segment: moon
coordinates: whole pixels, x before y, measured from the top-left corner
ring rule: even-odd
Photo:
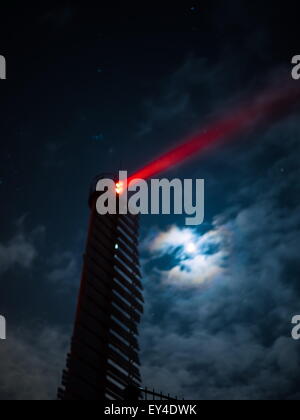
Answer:
[[[195,243],[191,242],[185,245],[185,250],[188,254],[192,254],[196,253],[197,249],[197,247]]]

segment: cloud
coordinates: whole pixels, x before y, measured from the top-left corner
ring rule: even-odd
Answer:
[[[55,255],[48,261],[49,265],[49,272],[47,276],[48,280],[52,282],[60,284],[64,288],[69,285],[74,285],[77,287],[80,276],[80,269],[79,260],[77,256],[71,252],[63,252],[65,253]]]
[[[171,331],[153,327],[147,329],[145,338],[153,351],[147,353],[148,362],[142,368],[144,381],[157,389],[162,389],[180,397],[191,398],[198,400],[217,400],[272,399],[289,395],[297,385],[297,373],[300,360],[297,349],[292,340],[286,337],[280,337],[270,346],[264,345],[255,338],[255,331],[238,328],[229,335],[226,331],[226,325],[223,330],[214,334],[203,331],[195,331],[192,335],[184,334],[179,335]],[[150,337],[156,336],[155,341]]]
[[[53,327],[30,329],[20,329],[12,331],[9,327],[7,340],[1,342],[0,349],[0,394],[2,400],[52,400],[56,399],[57,389],[59,385],[65,360],[69,337],[60,330]]]
[[[243,154],[240,149],[231,157],[229,170],[234,173],[246,165],[248,169],[244,183],[231,198],[230,203],[220,214],[215,216],[212,229],[204,234],[184,228],[175,227],[155,233],[150,239],[148,249],[144,248],[143,253],[148,259],[145,268],[146,309],[141,332],[143,381],[146,385],[187,398],[204,399],[299,399],[299,381],[300,367],[299,344],[291,339],[291,321],[293,316],[300,312],[300,289],[299,285],[300,265],[298,252],[300,243],[299,166],[298,161],[300,129],[296,118],[292,118],[271,128],[261,136],[249,153]],[[197,246],[197,254],[187,256],[183,245],[191,239]],[[169,270],[161,269],[161,260],[168,257]],[[219,181],[227,177],[218,173]]]
[[[48,325],[48,320],[46,327],[44,321],[37,320],[33,310],[30,314],[22,310],[24,326],[18,321],[18,327],[15,323],[17,313],[15,309],[10,307],[11,302],[6,292],[4,303],[7,321],[7,339],[0,342],[0,400],[52,400],[56,398],[56,394],[66,357],[70,336],[70,331],[66,332],[62,329]],[[15,232],[10,240],[0,244],[0,273],[6,278],[3,274],[10,270],[22,269],[29,273],[35,272],[40,280],[44,274],[38,275],[43,259],[43,248],[39,249],[38,246],[45,233],[45,227],[39,226],[31,230],[26,229],[26,224],[28,220],[28,215],[24,215],[15,222]],[[67,263],[65,267],[66,271],[72,269],[69,259],[64,259],[59,263]],[[46,306],[52,301],[50,296],[45,301],[45,295],[43,301]],[[30,296],[27,296],[25,305],[31,306]],[[17,271],[17,278],[22,281],[23,276],[19,276]],[[36,298],[38,287],[34,294]],[[59,277],[59,270],[57,276],[57,282]],[[47,287],[47,294],[50,288]],[[55,277],[53,273],[53,282]]]
[[[30,269],[37,256],[37,251],[35,246],[30,238],[26,237],[24,233],[17,233],[12,239],[5,244],[0,244],[0,274],[4,273],[10,269],[16,266],[26,269]]]
[[[230,231],[221,226],[217,226],[212,230],[204,234],[199,235],[196,230],[188,228],[180,228],[176,226],[172,226],[167,230],[159,233],[152,239],[144,240],[148,245],[148,250],[152,256],[152,261],[165,255],[173,256],[173,263],[171,269],[167,270],[156,270],[161,276],[163,283],[176,285],[180,287],[195,287],[217,278],[225,269],[225,261],[229,254],[230,240]]]

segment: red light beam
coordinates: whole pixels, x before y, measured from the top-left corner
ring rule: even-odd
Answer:
[[[272,92],[268,91],[251,102],[237,109],[233,109],[224,116],[220,118],[206,127],[201,132],[190,137],[178,146],[147,165],[128,179],[128,184],[133,181],[139,179],[147,179],[166,171],[203,151],[212,145],[222,140],[227,140],[235,138],[247,130],[271,119],[273,121],[280,118],[290,110],[292,106],[300,101],[300,89],[295,84]]]

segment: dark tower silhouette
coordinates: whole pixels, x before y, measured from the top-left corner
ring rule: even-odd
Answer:
[[[137,216],[127,215],[110,215],[100,216],[96,210],[96,202],[99,195],[93,186],[90,196],[89,203],[91,211],[89,231],[87,241],[76,317],[70,353],[67,358],[67,368],[63,373],[62,387],[58,392],[58,399],[63,400],[102,400],[107,399],[122,400],[126,398],[129,390],[139,388],[141,383],[139,368],[138,326],[143,309],[143,301],[138,249],[139,223]]]

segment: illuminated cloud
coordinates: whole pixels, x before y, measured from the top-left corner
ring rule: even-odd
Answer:
[[[173,257],[174,264],[172,268],[168,270],[160,271],[162,282],[167,284],[171,284],[182,287],[192,287],[206,283],[215,279],[226,270],[226,260],[229,256],[230,244],[230,233],[227,228],[215,226],[212,230],[202,235],[198,234],[195,230],[186,228],[181,229],[176,226],[172,226],[166,231],[158,233],[150,243],[148,248],[154,259],[168,255]]]
[[[152,253],[163,252],[170,252],[175,249],[183,246],[187,243],[194,242],[195,236],[191,229],[181,229],[176,226],[171,226],[167,231],[163,232],[159,232],[151,242],[150,241],[149,249]]]
[[[173,284],[179,286],[184,286],[188,287],[190,286],[202,284],[206,282],[214,279],[225,270],[222,268],[221,264],[223,257],[222,253],[218,253],[212,256],[198,255],[194,258],[187,260],[171,269],[170,271],[166,272],[162,272],[164,279],[165,283]]]

